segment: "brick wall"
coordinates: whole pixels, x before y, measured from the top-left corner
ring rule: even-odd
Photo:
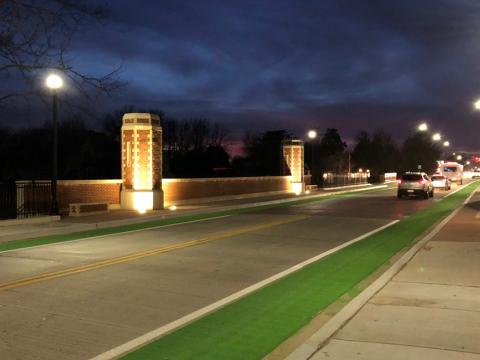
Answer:
[[[106,202],[112,205],[120,204],[120,198],[121,180],[59,180],[57,184],[57,195],[59,203],[59,208],[66,211],[71,203],[91,203]]]
[[[257,196],[263,194],[288,192],[290,189],[290,176],[267,176],[265,177],[244,177],[222,178],[182,179],[163,179],[162,184],[164,194],[165,204],[192,202],[199,200],[204,201],[213,200],[244,195],[248,195]],[[58,180],[58,195],[59,207],[64,211],[68,208],[70,203],[91,203],[106,202],[112,205],[120,205],[120,200],[121,180]]]
[[[272,193],[288,192],[290,189],[290,176],[266,176],[264,177],[244,177],[222,178],[183,179],[163,179],[162,188],[163,186],[165,204],[180,203],[193,199],[212,200],[216,198],[225,198],[234,196],[251,194]]]

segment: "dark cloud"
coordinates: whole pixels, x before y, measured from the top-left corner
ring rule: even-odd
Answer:
[[[308,126],[336,126],[351,139],[358,130],[382,127],[403,138],[421,119],[429,119],[433,126],[448,134],[453,143],[472,148],[480,148],[478,140],[473,134],[480,132],[480,115],[471,112],[471,103],[480,93],[480,40],[480,2],[473,0],[365,0],[289,1],[283,0],[139,1],[111,0],[112,15],[103,27],[96,27],[76,37],[70,56],[79,67],[89,72],[102,73],[123,61],[122,77],[131,85],[113,99],[105,100],[99,109],[107,110],[131,104],[141,107],[157,107],[169,114],[185,117],[201,114],[223,122],[237,135],[247,129],[289,128],[300,136]]]

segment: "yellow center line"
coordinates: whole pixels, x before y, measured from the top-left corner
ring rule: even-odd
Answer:
[[[304,220],[310,216],[295,216],[287,219],[279,220],[263,224],[239,228],[234,230],[229,230],[215,233],[209,236],[206,236],[199,239],[155,248],[148,250],[108,259],[89,264],[79,266],[42,274],[13,281],[0,284],[0,291],[21,287],[53,279],[76,274],[101,268],[136,260],[146,257],[153,256],[160,254],[203,244],[214,241],[223,239],[248,233],[277,226],[299,221]]]

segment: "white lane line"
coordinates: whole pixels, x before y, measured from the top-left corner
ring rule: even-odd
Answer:
[[[397,223],[400,220],[395,220],[364,234],[316,256],[304,261],[268,278],[235,293],[207,306],[165,325],[158,328],[132,340],[119,346],[94,357],[92,360],[101,360],[114,359],[141,347],[159,338],[164,335],[188,324],[231,303],[256,291],[284,277],[302,269],[302,268],[338,251],[352,244],[362,240],[369,236],[381,231]]]
[[[159,226],[149,227],[141,229],[131,230],[90,237],[86,237],[72,240],[62,241],[51,243],[33,246],[31,246],[15,249],[0,251],[0,254],[10,252],[26,250],[48,246],[65,244],[80,241],[90,240],[119,235],[151,230],[156,229],[169,227],[187,224],[219,219],[229,217],[233,215],[222,215],[219,216],[202,219],[180,222],[172,224],[160,225]],[[68,233],[63,235],[69,235]],[[21,239],[17,241],[22,241]]]
[[[445,225],[470,201],[478,189],[478,186],[460,206],[454,210],[411,248],[386,271],[376,280],[323,325],[320,329],[289,355],[285,360],[302,360],[309,359],[321,349],[334,334],[357,314],[360,309],[392,279],[416,254],[423,246],[442,230]]]
[[[446,198],[461,190],[465,187],[475,182],[474,180],[473,182],[471,182],[467,184],[465,184],[459,187],[457,187],[457,189],[451,192],[450,192],[441,199]]]
[[[350,190],[339,191],[328,193],[303,196],[296,198],[281,199],[240,205],[235,207],[221,207],[211,210],[210,212],[231,211],[237,209],[247,209],[267,205],[288,203],[306,199],[315,199],[334,195],[338,195],[348,193],[353,193],[362,191],[381,190],[387,190],[387,185],[379,185],[366,188]],[[174,224],[162,225],[134,230],[130,230],[91,237],[87,237],[71,240],[63,241],[33,246],[29,246],[15,249],[0,251],[0,254],[10,252],[55,245],[60,244],[101,238],[149,230],[198,222],[219,219],[235,215],[233,214],[219,216],[196,220],[179,222]],[[208,215],[209,212],[201,212],[199,213],[186,214],[182,216]],[[41,236],[42,237],[61,235],[70,235],[76,232],[71,233],[56,234]],[[133,226],[143,223],[139,222],[137,223],[131,223],[117,226]],[[157,220],[158,217],[151,217],[144,222]],[[101,227],[97,229],[113,229],[116,227]],[[158,219],[161,220],[174,219],[178,217],[168,217],[165,219]],[[96,229],[79,230],[78,232],[91,231]],[[17,240],[11,240],[16,241],[30,240],[28,239],[21,239]]]

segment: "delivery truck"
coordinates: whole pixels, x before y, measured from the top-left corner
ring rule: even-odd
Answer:
[[[440,165],[437,172],[438,173],[444,176],[450,180],[452,182],[454,182],[458,184],[463,184],[463,165],[460,164],[455,162],[447,162]]]

